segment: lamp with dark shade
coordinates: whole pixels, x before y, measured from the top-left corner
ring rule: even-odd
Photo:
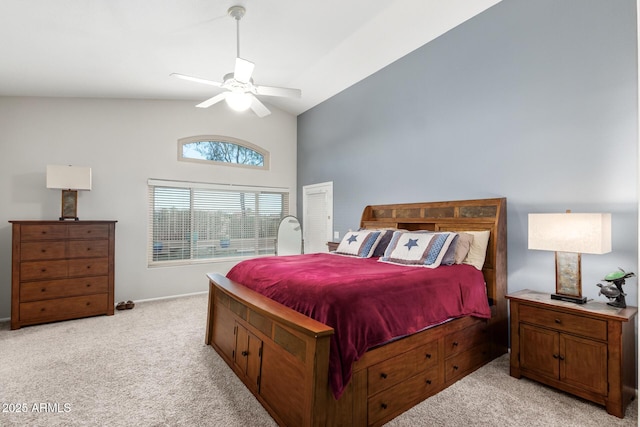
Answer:
[[[581,277],[581,254],[602,254],[611,252],[611,214],[605,213],[572,213],[568,210],[566,213],[554,214],[528,214],[528,249],[555,251],[556,271],[556,293],[551,295],[551,298],[582,304],[586,302],[587,298],[582,296]]]
[[[62,191],[60,220],[72,219],[79,220],[77,213],[77,200],[78,190],[91,190],[92,182],[91,167],[48,165],[46,175],[46,187],[50,189],[61,189]]]

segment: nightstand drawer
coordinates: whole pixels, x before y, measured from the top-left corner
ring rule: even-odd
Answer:
[[[525,322],[540,326],[546,327],[565,332],[601,340],[607,340],[607,322],[603,320],[561,312],[521,304],[519,312],[521,322]]]
[[[58,320],[62,318],[68,318],[88,316],[107,313],[108,298],[107,294],[96,294],[96,295],[73,297],[42,301],[20,303],[20,322],[33,322]]]
[[[64,259],[66,256],[66,246],[64,241],[39,241],[35,242],[22,243],[20,247],[22,261],[42,260],[59,259]]]
[[[108,240],[80,240],[76,241],[68,241],[68,258],[83,258],[106,257],[108,256]]]
[[[96,277],[91,277],[71,279],[66,279],[32,282],[22,283],[20,289],[20,301],[27,302],[73,296],[77,296],[108,292],[108,276],[98,276]]]
[[[425,370],[438,364],[438,342],[434,341],[410,351],[372,366],[368,368],[368,395],[372,395],[403,381],[421,370]]]

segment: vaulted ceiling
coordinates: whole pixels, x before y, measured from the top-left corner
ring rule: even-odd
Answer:
[[[240,23],[240,56],[256,63],[253,79],[257,84],[298,88],[302,90],[301,99],[263,98],[265,102],[297,115],[357,82],[502,0],[218,0],[1,0],[0,8],[0,96],[88,97],[193,100],[194,104],[218,93],[221,89],[169,77],[174,72],[220,81],[223,75],[232,71],[236,54],[236,21],[226,13],[230,6],[239,5],[246,7],[246,14]]]

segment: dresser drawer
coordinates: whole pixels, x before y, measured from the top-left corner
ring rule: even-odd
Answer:
[[[72,297],[41,301],[20,303],[20,321],[28,323],[31,322],[38,322],[51,321],[76,317],[81,317],[107,313],[108,298],[108,294],[97,294],[95,295]]]
[[[453,381],[460,377],[464,376],[469,371],[478,367],[490,359],[490,343],[486,343],[458,354],[449,358],[445,362],[445,382]]]
[[[68,277],[100,276],[108,274],[109,268],[109,262],[108,258],[89,258],[85,259],[68,260]]]
[[[451,334],[445,337],[445,357],[449,357],[452,355],[463,352],[484,343],[490,341],[486,334],[487,330],[487,323],[482,321],[473,326]]]
[[[440,376],[438,367],[435,366],[427,370],[369,398],[368,401],[368,425],[374,424],[384,421],[413,406],[417,403],[439,391],[442,388],[443,382]]]
[[[56,260],[54,261],[28,261],[20,264],[20,277],[21,281],[43,280],[46,279],[63,278],[67,277],[67,260]]]
[[[21,230],[21,241],[46,240],[58,240],[66,238],[67,234],[66,232],[67,226],[63,224],[31,224],[27,225],[22,225]]]
[[[519,310],[520,321],[554,329],[556,330],[601,340],[607,340],[607,321],[594,318],[582,316],[521,304]]]
[[[62,259],[66,257],[66,246],[64,241],[36,241],[32,242],[22,243],[20,247],[22,261],[41,260],[58,259]]]
[[[108,239],[109,235],[109,225],[105,224],[82,224],[80,225],[73,225],[68,228],[68,239]]]
[[[405,353],[369,367],[367,371],[368,377],[368,395],[372,395],[401,382],[415,374],[437,365],[438,342],[434,341]]]
[[[108,257],[108,240],[77,240],[77,241],[68,241],[68,257],[71,258]]]
[[[108,276],[98,276],[96,277],[91,277],[71,279],[64,279],[22,283],[20,289],[20,297],[21,301],[26,302],[42,300],[65,297],[87,295],[108,292]]]

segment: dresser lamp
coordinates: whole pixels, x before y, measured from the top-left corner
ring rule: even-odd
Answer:
[[[61,206],[61,213],[60,220],[72,219],[79,220],[77,216],[77,202],[78,190],[91,190],[92,182],[91,171],[91,167],[85,167],[60,165],[48,165],[46,173],[46,187],[50,189],[62,189]]]
[[[587,298],[582,296],[581,275],[581,254],[603,254],[611,251],[611,214],[605,213],[572,213],[568,210],[566,213],[542,214],[528,214],[528,249],[555,251],[556,275],[556,291],[550,298],[582,304],[586,303]]]

